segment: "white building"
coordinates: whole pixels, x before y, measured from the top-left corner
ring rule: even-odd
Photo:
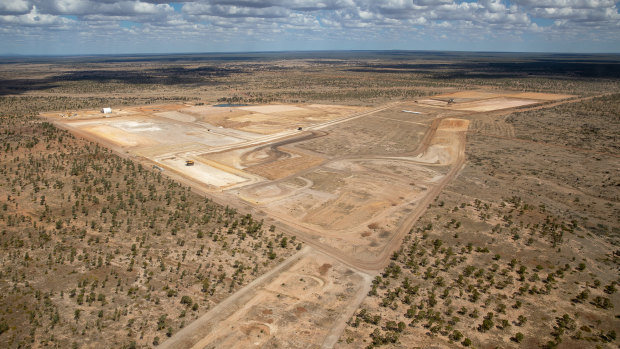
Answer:
[[[110,114],[112,111],[112,109],[108,107],[104,108],[102,108],[101,111],[101,113],[108,114]]]

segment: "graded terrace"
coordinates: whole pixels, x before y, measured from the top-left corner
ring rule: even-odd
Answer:
[[[464,162],[465,135],[470,119],[478,114],[546,103],[572,97],[567,95],[486,91],[462,91],[422,99],[388,104],[370,108],[340,105],[296,104],[244,105],[204,105],[178,104],[120,108],[105,114],[98,110],[67,111],[42,114],[58,125],[115,149],[120,153],[151,164],[154,169],[189,183],[196,189],[229,202],[248,205],[274,219],[305,241],[364,271],[383,268],[388,256],[428,204],[461,168]]]

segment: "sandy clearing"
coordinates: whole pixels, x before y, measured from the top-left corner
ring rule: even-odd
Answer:
[[[531,99],[543,101],[551,101],[564,99],[574,97],[573,95],[545,93],[527,92],[494,91],[460,91],[456,92],[432,96],[435,99],[449,99],[476,100],[489,99],[505,97],[520,99]]]
[[[140,106],[132,107],[127,107],[123,109],[127,111],[133,113],[137,113],[141,114],[145,113],[149,114],[157,112],[173,111],[188,107],[188,105],[182,104],[163,104],[161,105]]]
[[[340,251],[337,257],[357,263],[360,255],[375,260],[391,234],[386,232],[396,228],[424,197],[427,190],[437,184],[431,183],[433,178],[445,172],[454,159],[454,145],[451,140],[453,134],[466,128],[466,122],[455,119],[436,120],[428,133],[435,136],[424,136],[426,158],[415,159],[413,150],[386,152],[396,156],[388,160],[382,159],[381,152],[375,157],[372,149],[359,155],[334,159],[325,164],[322,156],[299,154],[295,144],[302,139],[291,138],[291,133],[260,138],[254,146],[239,139],[230,139],[230,144],[216,146],[204,143],[218,140],[227,143],[226,128],[207,129],[211,126],[196,118],[195,128],[189,123],[170,118],[149,119],[147,114],[107,119],[101,117],[99,122],[137,136],[147,136],[152,139],[170,144],[142,147],[132,154],[142,154],[158,163],[170,173],[195,182],[205,192],[225,191],[223,195],[241,205],[249,204],[288,225],[313,235],[316,242],[327,241]],[[383,142],[391,149],[398,146],[387,130],[388,120],[361,117],[382,112],[400,114],[401,108],[396,104],[389,104],[372,110],[335,119],[333,113],[320,114],[318,106],[311,111],[320,118],[329,120],[328,125],[343,123],[344,130],[359,124],[368,126],[364,130],[381,134],[381,138],[376,142]],[[265,122],[253,122],[257,127],[289,125],[308,121],[306,109],[275,113],[270,115],[258,113],[242,116],[248,119],[263,117]],[[403,140],[418,146],[419,139],[411,135],[422,130],[420,125],[396,122],[391,122]],[[384,222],[385,231],[379,231],[369,238],[357,241],[370,220]],[[360,132],[352,132],[343,136],[357,140]],[[195,160],[195,166],[185,166],[185,159]],[[283,142],[294,144],[278,151]],[[462,113],[442,110],[441,115]],[[337,161],[356,162],[350,165],[338,164]],[[254,168],[253,175],[247,167],[261,165],[265,166]],[[337,130],[330,130],[337,137],[342,137]],[[346,106],[340,108],[345,114],[349,112]],[[325,139],[315,137],[320,144]],[[433,161],[422,165],[422,160]],[[224,114],[236,118],[240,115]],[[211,158],[210,153],[218,154]]]
[[[353,313],[368,291],[371,277],[367,274],[353,270],[331,257],[310,248],[305,248],[301,253],[286,261],[275,269],[230,297],[193,323],[162,344],[162,348],[176,348],[181,347],[197,349],[210,348],[249,348],[272,347],[295,348],[319,348],[325,343],[329,344],[338,338],[343,329],[347,318]]]
[[[118,128],[106,125],[97,125],[93,126],[87,126],[79,127],[79,129],[88,132],[95,136],[106,140],[120,146],[130,147],[141,146],[149,146],[158,144],[155,140],[128,132]]]
[[[194,107],[183,109],[179,112],[195,116],[199,120],[207,121],[218,125],[222,122],[231,117],[237,116],[248,115],[252,114],[252,112],[233,108],[211,107],[199,107]]]
[[[526,105],[535,104],[540,102],[536,100],[526,99],[517,99],[501,97],[496,97],[498,98],[493,98],[469,102],[457,103],[451,105],[451,108],[454,109],[464,111],[471,111],[484,112],[517,107]]]
[[[185,113],[201,115],[205,116],[224,113],[229,113],[232,108],[218,107],[214,107],[210,105],[205,105],[203,106],[193,106],[181,109],[180,112]]]
[[[321,234],[337,235],[346,240],[353,234],[364,229],[366,225],[378,215],[400,209],[405,205],[416,200],[417,196],[421,194],[425,183],[429,182],[438,173],[429,169],[421,168],[409,171],[409,167],[417,167],[409,161],[400,161],[396,158],[382,160],[341,160],[329,163],[298,178],[310,182],[311,186],[293,189],[286,185],[289,181],[262,184],[241,190],[240,196],[289,221],[293,220],[309,229],[322,232]],[[413,181],[419,183],[422,187],[414,185]]]
[[[291,154],[291,157],[264,164],[257,165],[245,168],[247,171],[272,180],[283,178],[294,174],[306,169],[322,164],[325,160],[320,157],[311,155],[288,149],[281,148],[281,150]]]
[[[347,106],[343,105],[317,105],[309,106],[279,105],[255,105],[242,107],[227,107],[221,108],[209,106],[199,106],[182,109],[181,112],[195,116],[198,121],[207,122],[218,127],[222,127],[257,134],[267,135],[289,130],[295,130],[299,127],[305,128],[310,125],[327,121],[347,116],[365,108]]]
[[[170,112],[165,112],[155,113],[154,115],[183,122],[193,122],[197,119],[194,116],[175,111],[168,111]]]
[[[526,92],[521,92],[523,93],[507,94],[504,96],[508,97],[528,99],[534,99],[546,101],[551,101],[565,99],[575,97],[577,97],[573,95],[557,94],[542,93]]]
[[[248,122],[268,123],[270,122],[274,123],[273,118],[274,120],[274,116],[268,115],[264,113],[253,113],[251,114],[245,114],[228,118],[228,121],[233,122],[241,123]],[[277,115],[275,118],[278,119]]]
[[[425,162],[431,164],[449,165],[456,161],[461,145],[459,134],[463,132],[467,131],[470,121],[465,119],[458,119],[448,118],[441,120],[433,137],[430,141],[427,150],[415,158],[415,159],[421,162]]]
[[[201,143],[187,142],[188,143],[166,144],[161,144],[153,146],[148,146],[140,147],[132,149],[132,153],[136,154],[136,155],[151,159],[154,158],[162,158],[168,156],[174,156],[174,154],[185,153],[192,153],[201,152],[205,150],[205,145]]]
[[[140,132],[153,132],[162,131],[162,129],[159,125],[149,122],[134,120],[114,120],[110,122],[111,126],[124,130],[131,133]]]
[[[305,108],[301,108],[297,106],[291,105],[261,105],[257,106],[252,106],[238,107],[239,109],[259,113],[266,113],[266,114],[279,112],[300,111],[306,110]]]
[[[247,149],[235,149],[224,152],[200,154],[199,156],[209,160],[215,161],[222,164],[232,167],[239,170],[243,170],[245,167],[242,163],[240,159],[242,155],[248,151]]]
[[[197,124],[193,127],[175,120],[168,121],[160,119],[154,120],[147,117],[130,116],[130,117],[106,119],[99,119],[96,121],[84,121],[84,123],[99,124],[103,124],[111,126],[141,137],[145,137],[156,141],[156,143],[168,144],[193,143],[200,143],[209,146],[218,146],[232,144],[245,140],[226,134],[220,134],[216,132],[209,132],[208,129]]]
[[[186,166],[186,161],[190,158],[177,157],[172,158],[162,159],[156,162],[172,168],[182,174],[190,177],[202,183],[217,187],[224,187],[243,182],[248,181],[248,179],[236,175],[216,168],[205,164],[195,159],[191,159],[195,161],[195,166]]]
[[[448,103],[445,101],[430,99],[421,99],[423,100],[419,100],[418,103],[427,105],[436,106],[446,106]]]
[[[445,118],[447,119],[442,119],[438,127],[439,130],[466,131],[467,130],[470,122],[470,121],[465,119]]]
[[[459,92],[437,95],[433,96],[433,98],[444,98],[448,99],[451,98],[455,99],[459,98],[470,99],[484,99],[497,97],[502,94],[494,92],[478,91],[459,91]]]

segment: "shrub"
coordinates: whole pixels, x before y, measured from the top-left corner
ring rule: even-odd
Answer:
[[[517,343],[521,343],[524,338],[524,336],[521,332],[517,332],[512,339],[514,341]]]
[[[184,304],[188,306],[188,307],[192,305],[193,303],[192,298],[186,295],[181,298],[181,304]]]

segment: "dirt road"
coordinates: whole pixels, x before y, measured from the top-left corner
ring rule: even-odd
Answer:
[[[345,328],[348,320],[359,306],[369,291],[373,275],[358,272],[340,264],[331,257],[310,247],[305,247],[301,251],[226,299],[188,326],[184,328],[162,344],[160,348],[226,348],[275,347],[299,348],[316,347],[331,348],[338,340]],[[324,325],[316,326],[317,322]]]
[[[287,268],[308,254],[311,250],[308,246],[275,267],[267,273],[262,275],[243,288],[227,298],[218,304],[208,312],[178,332],[172,337],[161,344],[158,348],[165,349],[171,349],[200,347],[201,341],[212,328],[220,321],[243,306],[248,300],[254,296],[253,292],[258,288],[271,281],[278,276],[281,271]]]

